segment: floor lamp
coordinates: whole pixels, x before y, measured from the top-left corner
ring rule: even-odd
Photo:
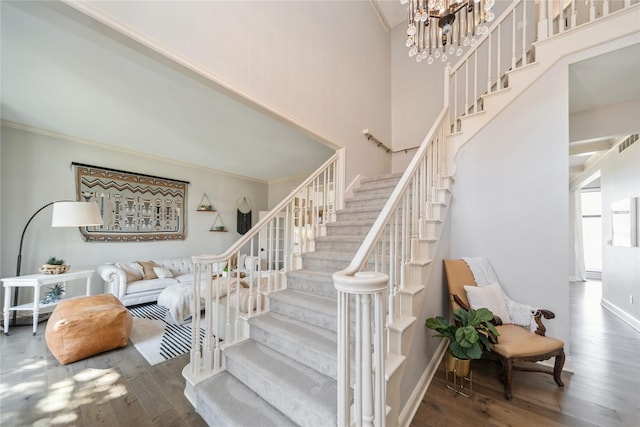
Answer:
[[[97,204],[93,202],[88,202],[61,200],[48,203],[37,210],[28,220],[22,232],[21,236],[17,261],[16,276],[21,276],[21,270],[22,250],[25,234],[29,225],[36,216],[47,207],[53,205],[52,222],[51,227],[71,227],[94,226],[102,225],[103,223]],[[18,295],[19,287],[14,290],[13,306],[18,305]],[[13,311],[12,324],[15,325],[17,312]]]

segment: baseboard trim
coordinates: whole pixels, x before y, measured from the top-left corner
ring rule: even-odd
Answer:
[[[416,386],[404,406],[401,412],[398,420],[401,427],[408,427],[415,416],[419,407],[423,397],[429,386],[447,349],[448,340],[441,340],[441,342],[427,366]]]
[[[563,373],[567,373],[574,374],[574,372],[572,364],[572,359],[570,356],[566,356],[565,361],[563,368]],[[546,367],[554,368],[555,358],[554,358],[543,361],[537,362],[537,363]]]
[[[603,298],[601,300],[601,306],[608,310],[613,314],[628,324],[637,331],[640,332],[640,320],[635,318],[625,311],[616,305],[607,300]]]

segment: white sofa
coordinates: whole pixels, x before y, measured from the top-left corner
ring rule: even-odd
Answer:
[[[126,306],[130,306],[144,303],[157,301],[161,292],[169,286],[175,284],[193,284],[193,263],[191,257],[176,258],[141,261],[109,262],[98,266],[96,271],[105,283],[105,293],[110,293],[114,295]],[[265,269],[266,262],[257,258],[242,255],[239,264],[246,268],[241,270],[248,273],[249,269],[257,270],[258,268]],[[213,264],[214,274],[216,269],[223,269],[227,264]],[[151,273],[151,278],[146,278],[145,273]],[[146,272],[144,266],[148,267]]]
[[[126,306],[157,301],[159,294],[168,286],[179,283],[193,284],[193,265],[191,257],[184,257],[138,262],[114,262],[103,264],[97,267],[97,272],[105,283],[105,292],[113,294]],[[155,278],[145,278],[143,264],[153,262]]]

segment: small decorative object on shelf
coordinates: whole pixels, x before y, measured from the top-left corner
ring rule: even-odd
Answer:
[[[46,262],[39,270],[42,274],[60,274],[64,273],[69,270],[70,266],[65,264],[64,265],[64,260],[54,257],[50,257]]]
[[[59,283],[51,287],[49,291],[45,294],[45,298],[40,301],[43,304],[55,303],[59,301],[64,294],[64,287]]]
[[[198,206],[197,211],[203,211],[214,212],[213,206],[210,201],[205,192]]]
[[[209,231],[214,232],[225,232],[227,231],[223,222],[220,214],[218,213],[214,222],[210,228]]]

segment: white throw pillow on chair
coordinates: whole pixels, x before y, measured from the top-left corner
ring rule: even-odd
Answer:
[[[469,303],[472,309],[476,310],[483,307],[487,308],[492,311],[494,315],[500,317],[504,325],[511,323],[511,318],[508,311],[505,300],[505,296],[499,283],[495,282],[488,285],[482,286],[472,286],[466,285],[464,286]]]

